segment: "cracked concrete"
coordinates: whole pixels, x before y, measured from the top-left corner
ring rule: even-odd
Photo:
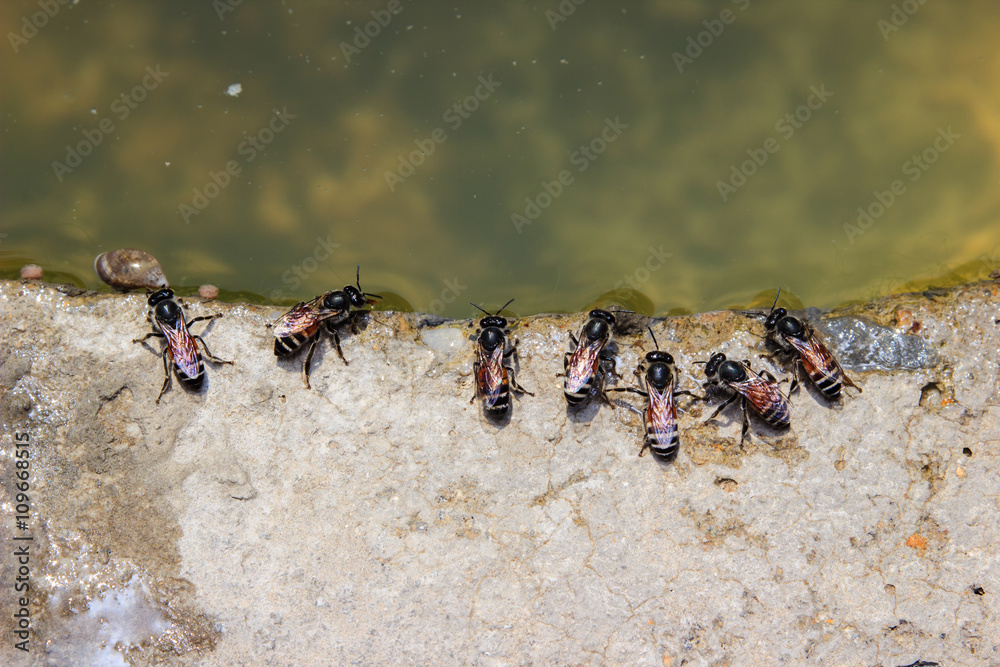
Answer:
[[[1000,463],[1000,284],[988,282],[939,293],[893,297],[825,315],[817,328],[830,334],[831,347],[853,359],[836,327],[856,338],[860,327],[937,353],[931,367],[903,370],[866,357],[847,370],[863,389],[832,408],[807,388],[793,395],[792,431],[780,435],[753,421],[750,439],[741,450],[737,409],[704,424],[714,405],[682,400],[680,456],[673,466],[640,456],[642,420],[627,410],[592,404],[568,414],[558,378],[569,332],[580,329],[582,315],[520,319],[520,383],[537,395],[515,398],[511,420],[497,426],[472,404],[470,322],[424,327],[420,316],[378,313],[362,333],[344,337],[345,366],[325,343],[316,353],[310,392],[303,387],[297,358],[276,362],[267,328],[280,309],[187,300],[190,314],[224,313],[205,333],[213,352],[236,366],[207,366],[207,382],[199,394],[174,387],[155,405],[162,378],[159,358],[130,340],[146,332],[144,297],[64,293],[51,286],[0,282],[0,378],[3,456],[11,464],[14,432],[30,433],[32,452],[32,651],[26,655],[12,648],[10,586],[3,587],[2,659],[5,664],[262,665],[347,664],[907,665],[921,659],[947,665],[1000,665]],[[760,323],[733,312],[661,320],[653,326],[661,345],[679,361],[682,388],[695,390],[700,361],[718,349],[763,369]],[[640,325],[618,339],[622,383],[651,344]],[[4,507],[12,507],[10,465],[5,465]],[[9,516],[1,528],[5,546],[16,531]],[[5,555],[0,565],[7,582],[16,565]]]

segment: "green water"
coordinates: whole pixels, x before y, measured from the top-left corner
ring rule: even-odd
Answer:
[[[497,307],[513,296],[515,313],[576,310],[614,289],[658,313],[742,305],[779,286],[810,305],[827,306],[911,286],[983,277],[998,266],[1000,118],[1000,17],[993,2],[750,1],[540,2],[475,3],[414,1],[238,3],[234,0],[145,3],[4,1],[0,13],[6,43],[0,49],[0,188],[0,275],[13,278],[26,261],[42,264],[49,278],[100,287],[91,265],[97,252],[135,246],[157,255],[173,285],[206,284],[276,300],[308,298],[351,281],[359,262],[363,289],[394,293],[393,305],[461,317],[475,314],[468,301]]]

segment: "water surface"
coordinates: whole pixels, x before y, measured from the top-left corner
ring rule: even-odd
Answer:
[[[53,278],[100,286],[91,266],[96,253],[119,247],[141,247],[158,256],[174,285],[212,284],[277,300],[306,298],[352,281],[358,262],[365,290],[396,293],[395,304],[452,316],[471,317],[470,301],[497,308],[513,296],[517,313],[580,309],[612,289],[636,288],[658,313],[742,305],[779,286],[809,305],[829,306],[902,288],[985,276],[998,266],[1000,115],[1000,17],[993,2],[725,1],[447,3],[395,1],[249,3],[233,0],[139,3],[82,0],[45,15],[37,2],[11,1],[0,6],[7,42],[1,52],[0,267],[9,278],[27,261],[41,263]]]

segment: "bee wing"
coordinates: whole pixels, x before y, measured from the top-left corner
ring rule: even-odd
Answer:
[[[315,308],[316,300],[308,303],[300,303],[284,314],[275,321],[273,328],[273,333],[276,338],[285,338],[305,331],[315,326],[322,319],[322,312]]]
[[[483,390],[486,407],[492,407],[498,400],[502,385],[506,379],[506,371],[503,365],[504,346],[500,345],[487,356],[480,347],[480,361],[480,386]]]
[[[662,393],[647,383],[647,390],[649,398],[647,421],[652,428],[657,439],[661,441],[668,441],[676,430],[676,405],[674,401],[674,385],[671,381]]]
[[[195,341],[189,332],[182,317],[176,328],[159,322],[159,327],[165,337],[172,358],[177,368],[185,375],[190,378],[196,378],[199,374],[199,353]]]
[[[790,424],[790,407],[786,397],[781,391],[776,383],[770,382],[761,377],[748,367],[744,366],[747,370],[750,377],[747,381],[731,383],[731,387],[746,398],[757,413],[772,423],[783,424]]]
[[[572,354],[567,365],[565,387],[568,392],[578,392],[592,377],[598,364],[600,352],[603,346],[603,340],[595,340],[586,345],[580,344]]]
[[[790,337],[786,339],[799,354],[807,374],[812,378],[820,377],[828,381],[834,382],[838,380],[836,374],[838,370],[842,376],[843,372],[838,362],[822,342],[818,339],[813,331],[810,329],[806,340]]]

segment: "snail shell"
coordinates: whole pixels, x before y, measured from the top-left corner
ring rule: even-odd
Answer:
[[[94,267],[97,274],[105,283],[116,289],[124,291],[143,288],[154,289],[170,287],[160,264],[153,256],[143,250],[135,249],[119,249],[100,254],[95,258]]]

